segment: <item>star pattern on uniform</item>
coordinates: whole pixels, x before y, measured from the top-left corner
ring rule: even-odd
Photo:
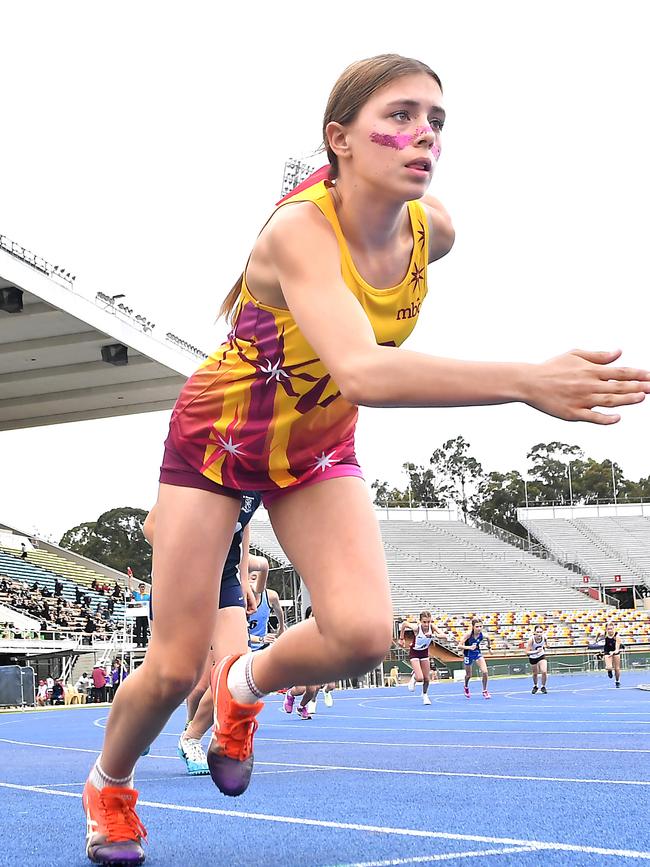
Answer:
[[[323,472],[334,465],[334,457],[336,453],[336,450],[331,451],[330,453],[326,455],[324,449],[320,456],[315,457],[315,461],[314,470],[316,471],[320,469]]]
[[[418,237],[418,242],[420,246],[420,251],[424,250],[424,248],[426,241],[426,233],[424,225],[422,221],[418,221],[419,222]]]
[[[411,278],[408,284],[411,286],[414,293],[419,291],[420,287],[424,280],[425,268],[423,267],[419,267],[415,262],[413,268],[411,272]]]
[[[283,376],[288,380],[291,375],[281,368],[281,359],[277,359],[274,364],[270,359],[265,359],[259,367],[259,372],[266,377],[266,385],[273,381],[280,383]]]
[[[221,435],[218,434],[219,446],[223,452],[235,457],[239,457],[245,453],[241,449],[243,443],[233,443],[232,438],[230,434],[227,442]]]

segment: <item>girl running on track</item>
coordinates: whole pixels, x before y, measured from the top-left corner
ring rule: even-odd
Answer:
[[[603,653],[607,675],[610,679],[615,675],[615,684],[616,688],[620,688],[621,663],[621,652],[623,648],[620,636],[613,621],[608,621],[605,628]],[[602,637],[599,635],[596,640]]]
[[[488,671],[486,662],[482,655],[481,642],[485,640],[490,650],[490,638],[483,635],[481,618],[474,617],[471,621],[471,629],[464,638],[462,648],[464,652],[464,665],[465,671],[464,692],[466,699],[470,698],[469,682],[472,676],[473,666],[477,664],[482,676],[482,694],[484,699],[492,699],[487,687],[488,681]]]
[[[209,681],[214,662],[229,653],[245,653],[248,647],[246,613],[254,611],[256,603],[255,596],[249,582],[249,571],[252,567],[258,570],[255,575],[268,574],[268,563],[265,559],[249,555],[250,533],[249,522],[260,504],[261,496],[254,492],[245,492],[242,496],[240,515],[223,571],[220,590],[219,604],[212,647],[209,652],[204,673],[197,685],[186,700],[187,712],[187,724],[178,741],[178,755],[185,763],[189,775],[195,776],[210,774],[201,740],[213,723],[213,706]],[[143,530],[148,542],[153,545],[157,506],[153,507],[144,524]],[[153,608],[150,604],[150,618],[153,623]]]
[[[255,652],[266,648],[285,631],[285,625],[284,616],[277,592],[267,588],[268,570],[268,562],[264,560],[265,566],[253,577],[255,573],[251,573],[253,596],[256,607],[248,616],[248,647]],[[279,627],[275,630],[269,630],[269,619],[273,613],[276,617]],[[254,558],[260,561],[264,558]]]
[[[407,630],[412,633],[413,638],[409,646],[409,659],[413,672],[408,684],[409,691],[414,691],[416,683],[422,683],[422,701],[426,706],[431,704],[428,694],[431,668],[429,654],[429,648],[436,635],[443,638],[447,639],[447,635],[433,625],[430,611],[422,611],[419,616],[419,625],[415,631],[407,620],[401,624],[398,642],[401,647],[406,647],[405,634]]]
[[[547,672],[547,661],[545,656],[547,645],[547,638],[542,625],[537,625],[526,644],[526,649],[532,670],[533,684],[532,694],[538,693],[538,675],[541,674],[541,693],[546,694]]]
[[[310,177],[282,202],[258,235],[244,271],[221,307],[233,323],[227,339],[186,382],[173,411],[161,469],[154,554],[156,627],[143,664],[122,684],[110,711],[103,748],[84,789],[88,857],[97,864],[141,863],[143,827],[135,811],[134,766],[143,749],[159,734],[169,716],[200,679],[214,630],[221,574],[238,517],[242,490],[260,490],[279,541],[307,585],[320,620],[299,623],[262,652],[226,656],[212,672],[216,722],[208,755],[212,778],[223,794],[239,795],[248,787],[253,765],[253,737],[264,696],[291,684],[313,684],[363,675],[383,661],[392,638],[392,613],[385,558],[374,509],[355,454],[354,435],[359,405],[386,407],[470,406],[520,402],[559,418],[609,424],[620,419],[593,409],[639,403],[650,389],[649,371],[609,366],[621,352],[572,351],[542,363],[504,363],[463,361],[399,349],[414,327],[427,292],[427,265],[448,254],[455,238],[450,219],[441,203],[426,193],[440,152],[444,113],[441,80],[425,63],[396,55],[384,55],[357,62],[343,72],[330,96],[322,125],[329,165]],[[241,105],[241,131],[231,139],[241,158],[244,131],[254,125],[255,105]],[[282,138],[282,112],[300,110],[284,97],[277,128],[267,133]]]

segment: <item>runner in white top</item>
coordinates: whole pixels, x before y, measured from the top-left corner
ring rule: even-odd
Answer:
[[[533,684],[532,694],[538,693],[538,675],[541,674],[541,693],[547,694],[546,684],[547,682],[547,661],[545,656],[547,645],[547,638],[542,625],[537,625],[526,644],[526,649],[532,670]]]
[[[414,691],[416,682],[422,684],[422,701],[426,706],[431,704],[428,694],[430,679],[430,666],[429,649],[436,636],[448,639],[447,635],[439,630],[432,622],[432,614],[428,611],[422,611],[420,615],[417,629],[413,628],[409,622],[403,622],[400,629],[399,646],[406,648],[405,632],[409,631],[414,636],[409,648],[409,661],[414,671],[408,685],[409,691]]]

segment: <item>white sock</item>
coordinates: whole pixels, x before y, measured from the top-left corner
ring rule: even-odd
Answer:
[[[257,687],[254,681],[252,673],[252,666],[253,652],[240,656],[231,667],[228,674],[227,685],[233,698],[239,703],[244,704],[253,704],[259,701],[265,695]]]
[[[133,771],[129,776],[122,778],[114,778],[105,773],[100,764],[99,758],[92,769],[89,778],[91,784],[100,790],[106,787],[117,787],[134,788],[134,775]]]

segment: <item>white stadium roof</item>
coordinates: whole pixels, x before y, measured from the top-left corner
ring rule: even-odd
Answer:
[[[0,431],[82,420],[171,409],[184,382],[205,356],[201,351],[170,332],[159,334],[154,323],[137,314],[120,300],[124,296],[108,296],[98,292],[93,300],[74,291],[75,277],[0,235]]]

